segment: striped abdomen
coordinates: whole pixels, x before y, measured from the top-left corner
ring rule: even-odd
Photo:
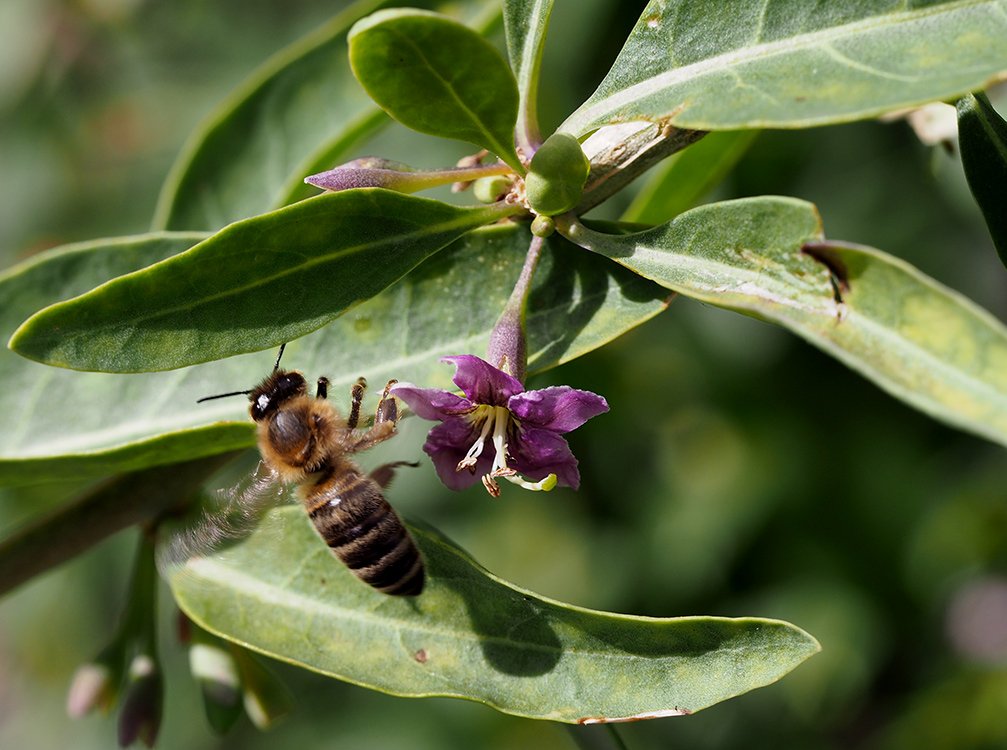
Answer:
[[[425,578],[422,558],[411,537],[398,516],[382,495],[378,484],[353,466],[343,466],[341,471],[328,473],[308,488],[303,503],[317,530],[335,554],[361,580],[385,594],[415,596],[422,592]]]

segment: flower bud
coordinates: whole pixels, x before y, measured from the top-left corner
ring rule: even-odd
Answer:
[[[239,677],[237,665],[230,650],[225,643],[211,636],[204,631],[196,629],[194,641],[189,650],[190,671],[200,686],[208,722],[215,732],[222,735],[230,729],[241,714],[241,681]]]
[[[245,710],[254,726],[261,730],[266,730],[290,713],[293,704],[290,694],[278,677],[250,652],[238,646],[232,646],[232,652],[238,667],[244,692],[243,697]]]
[[[417,188],[415,170],[406,164],[376,157],[367,157],[351,161],[327,171],[305,177],[305,183],[330,191],[338,191],[357,188],[372,187],[386,188],[403,192],[412,192]]]
[[[118,676],[114,674],[109,665],[98,662],[83,664],[75,673],[68,693],[66,706],[68,715],[72,718],[81,718],[96,709],[106,713],[110,711],[115,702],[117,691]]]
[[[129,670],[129,682],[119,717],[118,732],[118,740],[121,747],[129,747],[139,738],[148,748],[154,746],[161,722],[163,697],[163,682],[161,673],[155,660],[149,654],[138,654],[131,663]]]

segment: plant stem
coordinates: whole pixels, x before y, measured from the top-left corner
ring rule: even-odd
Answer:
[[[652,123],[627,134],[621,128],[626,126],[612,126],[608,139],[604,128],[593,135],[584,144],[584,149],[592,164],[591,170],[580,204],[573,210],[577,215],[581,215],[619,191],[654,165],[705,136],[705,131],[684,130],[668,126],[663,127],[658,123]]]
[[[157,575],[155,560],[155,534],[153,528],[143,528],[141,532],[141,537],[134,560],[133,575],[129,588],[123,620],[123,630],[134,638],[134,644],[141,653],[152,655],[156,653],[156,629]]]
[[[0,596],[29,579],[78,555],[121,529],[140,523],[150,522],[163,514],[184,504],[207,478],[237,454],[232,452],[181,463],[139,471],[108,480],[55,512],[15,532],[0,543]]]

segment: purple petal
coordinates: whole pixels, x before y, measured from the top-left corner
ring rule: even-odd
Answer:
[[[557,475],[558,483],[575,489],[579,487],[580,478],[577,459],[573,455],[566,440],[557,433],[546,429],[527,427],[522,429],[519,438],[508,445],[512,460],[509,465],[527,478],[537,481],[552,473]]]
[[[474,404],[485,404],[504,407],[513,395],[523,392],[524,388],[520,381],[486,362],[473,354],[442,357],[441,361],[455,364],[456,370],[453,381]]]
[[[404,402],[418,416],[424,419],[442,421],[458,415],[472,411],[475,407],[471,402],[445,390],[420,388],[410,383],[397,383],[390,389],[390,393]]]
[[[484,451],[477,460],[474,474],[466,469],[456,471],[457,464],[466,456],[469,449],[479,437],[479,432],[468,420],[458,417],[452,417],[430,430],[423,449],[430,457],[441,482],[453,490],[462,490],[481,480],[482,475],[486,474],[492,469],[492,446],[484,446]]]
[[[571,388],[567,386],[558,386],[520,393],[510,398],[507,405],[512,414],[523,424],[559,433],[565,433],[575,429],[591,418],[610,410],[605,398],[590,392]]]

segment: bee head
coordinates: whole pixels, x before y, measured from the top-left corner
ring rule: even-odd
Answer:
[[[257,423],[277,410],[282,403],[294,397],[307,394],[307,387],[305,379],[301,373],[294,371],[276,370],[260,384],[250,392],[249,399],[251,403],[250,412],[252,417]]]

